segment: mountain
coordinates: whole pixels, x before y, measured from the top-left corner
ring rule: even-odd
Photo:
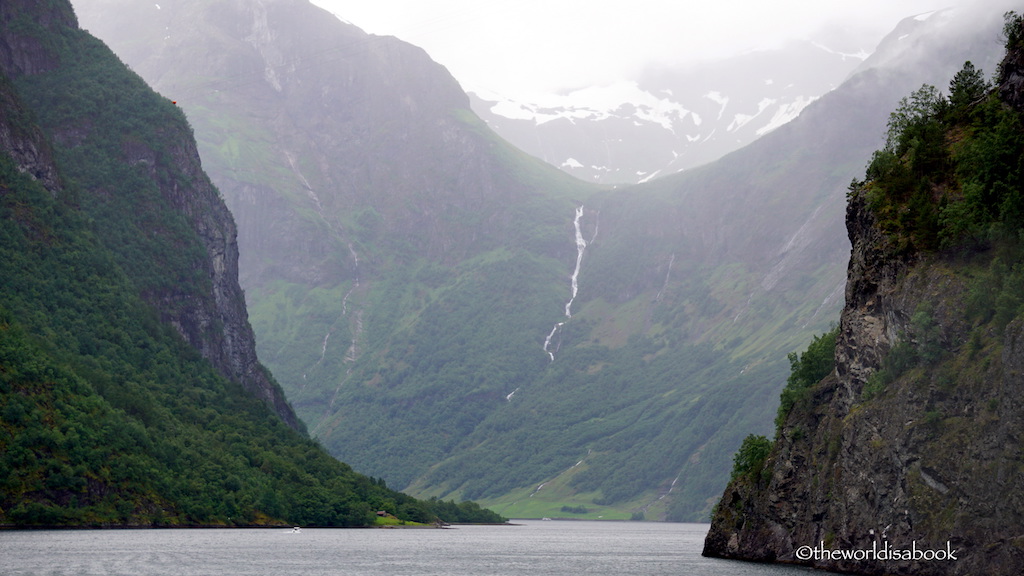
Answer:
[[[760,396],[785,381],[785,355],[807,344],[813,334],[827,331],[839,308],[843,282],[842,263],[848,258],[849,246],[837,231],[841,229],[847,189],[885,133],[885,118],[901,97],[942,73],[948,78],[969,59],[991,70],[998,57],[998,12],[963,10],[904,20],[883,42],[878,51],[843,85],[806,108],[800,117],[715,163],[632,189],[618,190],[600,198],[602,242],[594,247],[580,280],[598,310],[613,305],[633,306],[629,312],[665,332],[693,342],[707,342],[739,366],[739,377],[717,381],[720,390],[749,396],[749,403],[739,409],[752,422],[767,422],[776,404]],[[740,436],[733,436],[739,413],[728,411],[717,422],[734,417],[710,438],[739,445]],[[622,459],[618,468],[641,469],[638,462]],[[693,483],[697,468],[688,461],[684,466]],[[707,449],[700,453],[704,464],[714,453]],[[681,379],[692,376],[680,370]]]
[[[802,564],[856,574],[1019,574],[1024,568],[1020,531],[1022,477],[1020,387],[1022,308],[1020,287],[1022,207],[1024,19],[1011,11],[1004,22],[1005,53],[991,87],[980,70],[968,64],[950,78],[948,96],[927,88],[913,92],[895,110],[886,144],[873,155],[864,179],[851,186],[845,223],[853,246],[848,268],[845,305],[833,343],[808,350],[794,369],[810,358],[828,356],[829,363],[817,378],[792,378],[783,395],[774,442],[751,436],[737,455],[732,479],[717,507],[705,546],[705,555]]]
[[[260,353],[315,436],[336,456],[417,496],[474,498],[510,516],[704,519],[728,477],[732,452],[749,430],[768,431],[788,369],[787,356],[829,328],[839,309],[848,244],[840,231],[847,188],[885,132],[885,117],[902,96],[923,83],[948,77],[970,58],[982,66],[997,59],[996,30],[962,14],[908,19],[846,83],[806,107],[799,117],[713,164],[627,189],[607,190],[576,180],[503,142],[470,109],[470,101],[448,73],[420,50],[393,38],[370,36],[299,0],[160,3],[160,8],[122,0],[80,0],[76,4],[87,27],[106,39],[126,62],[190,114],[204,164],[239,222],[240,268]]]
[[[536,102],[520,102],[492,94],[470,93],[472,109],[498,134],[521,149],[581,179],[607,185],[636,184],[706,164],[740,148],[797,116],[807,105],[838,86],[869,54],[866,50],[844,53],[810,40],[792,42],[781,48],[751,52],[724,60],[678,68],[663,66],[647,70],[638,80],[582,89],[541,99]]]
[[[472,428],[513,391],[506,385],[544,369],[547,358],[540,345],[563,308],[571,264],[577,252],[572,236],[574,210],[594,189],[526,155],[500,140],[469,111],[468,99],[451,76],[420,49],[394,39],[369,36],[304,1],[177,2],[155,6],[112,2],[78,3],[86,25],[107,37],[127,62],[190,113],[205,165],[239,222],[242,276],[261,353],[316,436],[340,457],[367,472],[404,488],[458,441],[450,434],[454,414]],[[425,382],[404,379],[410,366],[430,362]],[[418,406],[416,415],[399,411],[412,402]],[[497,378],[484,377],[485,366],[500,372]],[[345,428],[330,421],[347,417]]]
[[[79,29],[70,3],[8,0],[0,8],[0,310],[0,526],[46,526],[373,525],[380,509],[406,520],[431,522],[442,513],[452,519],[474,510],[468,505],[453,512],[387,489],[381,481],[358,475],[308,438],[275,381],[259,363],[238,282],[234,223],[221,198],[201,169],[191,130],[180,108],[150,90],[100,42]]]

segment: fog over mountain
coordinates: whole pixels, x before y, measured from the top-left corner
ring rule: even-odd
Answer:
[[[875,46],[861,43],[846,30],[836,30],[830,35],[821,34],[801,40],[790,40],[783,45],[700,62],[671,66],[663,64],[646,66],[632,78],[524,100],[504,97],[498,92],[482,90],[470,92],[474,111],[504,138],[525,151],[583,180],[611,185],[639,183],[699,166],[717,159],[794,119],[806,106],[838,86],[875,51]],[[1010,2],[999,1],[957,9],[959,14],[984,12],[997,15],[1012,7]],[[908,57],[887,45],[872,61],[871,66],[883,65],[882,59]],[[926,21],[936,11],[924,8],[915,16],[909,9],[903,14],[914,21]],[[946,26],[969,25],[972,17]],[[906,40],[898,35],[887,40],[891,43]]]
[[[705,164],[741,147],[795,118],[806,106],[837,86],[869,55],[865,52],[846,54],[809,41],[791,43],[784,48],[753,52],[729,59],[678,68],[662,67],[649,69],[639,80],[578,90],[540,102],[518,102],[495,95],[471,93],[473,108],[495,131],[515,145],[581,179],[604,184],[627,184],[643,182]]]
[[[380,0],[370,3],[353,0],[313,0],[318,4],[373,35],[395,36],[426,50],[434,60],[445,66],[468,92],[500,94],[502,98],[522,102],[539,102],[545,94],[564,95],[577,90],[639,80],[649,68],[681,69],[729,60],[752,52],[781,49],[794,42],[815,43],[837,53],[864,54],[872,52],[880,40],[903,18],[949,7],[977,5],[977,0],[900,0],[864,0],[854,3],[793,0],[754,3],[744,0],[692,3],[669,0],[637,0],[633,2],[589,2],[585,0],[522,0],[514,4],[479,3],[466,0],[436,0],[427,4],[413,0]]]

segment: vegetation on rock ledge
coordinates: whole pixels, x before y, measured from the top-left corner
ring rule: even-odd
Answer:
[[[1024,225],[1024,198],[1021,191],[1024,180],[1024,132],[1020,111],[1007,104],[969,61],[950,81],[948,98],[932,86],[925,85],[903,100],[890,117],[886,145],[874,154],[866,172],[867,182],[854,183],[853,189],[864,188],[882,230],[891,236],[900,251],[926,252],[955,247],[983,247],[1001,239],[1013,238]],[[1007,14],[1006,32],[1008,47],[1014,40],[1021,16],[1011,12]],[[1010,74],[1002,68],[999,75]]]

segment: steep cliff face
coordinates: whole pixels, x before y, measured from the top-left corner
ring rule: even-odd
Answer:
[[[1024,385],[1024,326],[1019,307],[998,302],[1016,295],[991,280],[1018,261],[1013,241],[968,243],[969,248],[941,251],[908,250],[877,216],[877,198],[865,188],[856,188],[848,198],[847,225],[852,247],[833,373],[813,387],[787,418],[761,471],[734,477],[717,507],[705,545],[704,555],[801,564],[860,574],[1020,574],[1024,568],[1024,496],[1024,454],[1021,449],[1024,420],[1021,392]],[[1010,105],[1020,100],[1013,83],[1012,64],[1005,64],[996,91]],[[962,202],[951,181],[933,177],[934,201]],[[963,127],[945,142],[961,143],[965,133]],[[983,121],[976,119],[967,133],[980,132]],[[1006,62],[1019,60],[1019,51],[1009,51]],[[991,301],[990,312],[977,312]]]
[[[61,3],[49,3],[45,6],[40,6],[30,0],[9,0],[0,7],[0,21],[5,31],[0,41],[0,64],[8,75],[13,76],[39,73],[51,70],[59,66],[59,58],[43,38],[34,35],[21,33],[12,33],[12,29],[30,22],[49,32],[55,32],[62,28],[77,27],[77,21],[69,4]]]
[[[1024,565],[1020,517],[1024,510],[1021,439],[1024,422],[1021,403],[1024,324],[1019,319],[1007,327],[1003,346],[988,345],[972,353],[967,348],[971,330],[963,318],[968,281],[955,261],[931,260],[916,263],[889,256],[861,196],[851,200],[848,222],[853,245],[847,296],[836,353],[837,371],[814,388],[809,404],[791,413],[768,463],[769,475],[733,482],[722,497],[706,542],[705,555],[803,564],[864,574],[1018,574]],[[900,339],[916,333],[910,319],[925,305],[930,305],[940,344],[957,355],[937,370],[913,372],[891,384],[886,393],[873,401],[865,401],[864,389],[870,373],[882,368],[882,360]],[[844,550],[901,549],[946,550],[947,545],[957,553],[955,561],[808,558],[805,547]]]
[[[0,124],[0,148],[11,156],[20,171],[28,174],[42,183],[47,190],[56,194],[60,187],[60,180],[53,158],[52,148],[37,127],[28,128],[26,123],[12,123],[8,116],[26,113],[9,81],[10,76],[41,72],[55,67],[57,63],[53,55],[44,49],[38,39],[7,33],[27,2],[12,0],[0,6],[0,29],[6,32],[0,34],[0,69],[3,85],[0,95],[0,104],[7,113]],[[57,7],[41,12],[39,24],[45,28],[57,25],[64,26],[75,25],[74,17],[70,10],[61,11]]]
[[[42,7],[33,2],[13,0],[0,6],[0,71],[16,85],[26,106],[39,117],[43,129],[53,136],[54,148],[44,140],[12,132],[7,123],[0,130],[0,143],[20,167],[54,193],[60,182],[53,158],[63,158],[65,174],[81,182],[79,201],[88,212],[123,210],[123,224],[99,226],[97,232],[130,269],[139,271],[138,283],[143,297],[156,308],[162,320],[169,324],[223,374],[265,402],[294,429],[301,426],[279,388],[259,363],[238,277],[238,253],[235,224],[220,195],[203,172],[196,146],[183,116],[155,97],[148,104],[152,122],[141,127],[123,114],[125,101],[120,90],[148,91],[142,81],[129,72],[115,74],[96,68],[95,54],[113,56],[100,44],[80,31],[70,4],[57,2]],[[145,270],[162,262],[160,258],[147,259],[167,250],[165,242],[175,245],[188,259],[180,264],[179,283],[155,282]],[[108,170],[124,169],[134,179],[122,189],[113,189],[98,173],[95,153],[118,159]],[[157,211],[166,208],[181,216],[184,227],[154,221]],[[127,249],[124,233],[136,236],[131,242],[143,253]],[[105,79],[109,87],[90,82],[90,71]],[[80,87],[78,92],[56,90],[65,85]],[[121,131],[120,138],[107,139],[107,131]],[[95,95],[93,103],[81,104]]]
[[[180,286],[151,291],[145,296],[160,312],[162,319],[174,326],[179,333],[226,377],[242,384],[245,389],[268,404],[292,428],[299,429],[301,425],[280,388],[257,359],[254,334],[250,325],[243,292],[238,283],[238,265],[239,255],[236,226],[229,210],[201,168],[198,152],[192,139],[181,133],[179,138],[172,141],[166,160],[170,162],[170,170],[161,170],[161,159],[155,151],[146,147],[126,146],[124,158],[128,163],[145,165],[153,181],[158,183],[161,195],[177,210],[186,217],[204,249],[206,257],[193,263],[209,282],[207,286]],[[172,170],[178,172],[173,180],[160,173]],[[196,288],[208,287],[211,294],[196,294]]]
[[[52,194],[57,194],[61,189],[61,183],[58,171],[53,161],[53,150],[39,128],[31,129],[12,122],[9,114],[27,114],[7,78],[0,76],[0,107],[8,113],[0,121],[0,150],[11,156],[19,171],[29,175],[40,183]]]

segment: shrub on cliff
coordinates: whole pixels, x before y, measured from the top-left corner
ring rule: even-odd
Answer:
[[[780,396],[780,404],[775,421],[777,434],[794,405],[806,396],[808,389],[830,373],[835,367],[835,349],[838,332],[838,325],[830,331],[815,337],[806,350],[799,355],[791,352],[788,356],[791,368],[791,373]]]
[[[750,434],[744,440],[740,448],[734,456],[733,461],[734,465],[731,475],[731,481],[743,476],[753,476],[760,473],[770,452],[772,444],[765,436]]]

